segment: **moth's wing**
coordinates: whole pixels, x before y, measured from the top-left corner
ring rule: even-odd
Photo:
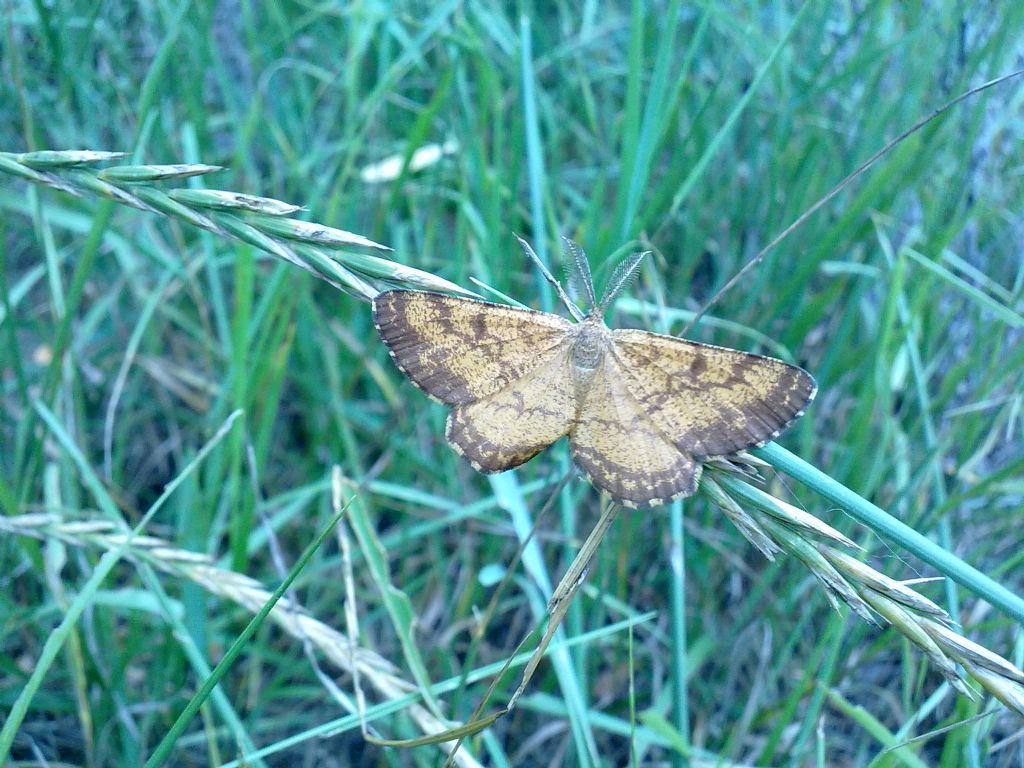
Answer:
[[[582,399],[576,423],[570,435],[570,445],[574,460],[594,485],[606,491],[617,500],[628,507],[647,507],[660,505],[695,492],[702,466],[669,439],[629,391],[618,365],[606,357],[594,374]]]
[[[449,415],[446,427],[446,437],[456,450],[471,462],[478,471],[499,472],[521,465],[568,432],[576,416],[576,395],[570,368],[571,341],[566,340],[556,353],[540,365],[500,390],[474,402],[457,405]]]
[[[396,364],[414,383],[432,397],[450,406],[472,402],[502,389],[553,357],[572,329],[572,324],[557,315],[433,293],[392,289],[380,294],[373,300],[373,314],[376,327]]]
[[[805,370],[776,359],[638,330],[615,330],[612,335],[611,355],[625,375],[626,384],[633,397],[678,448],[698,458],[726,455],[762,444],[775,437],[804,412],[816,393],[816,384]]]

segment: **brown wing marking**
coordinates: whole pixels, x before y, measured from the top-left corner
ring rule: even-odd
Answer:
[[[812,377],[802,369],[775,359],[637,330],[615,330],[613,334],[612,355],[624,373],[626,386],[643,409],[678,448],[698,458],[724,455],[762,444],[775,437],[804,412],[816,393],[816,386]]]
[[[659,429],[628,390],[617,365],[607,358],[593,376],[581,406],[576,425],[570,434],[570,444],[574,460],[594,484],[627,507],[648,507],[661,505],[695,492],[702,467],[693,458],[677,448]]]
[[[569,344],[558,354],[503,389],[477,401],[456,406],[448,416],[445,435],[457,452],[467,458],[479,472],[500,472],[524,463],[568,432],[576,415],[575,393],[569,368]]]
[[[380,294],[373,301],[373,314],[376,327],[398,367],[419,387],[432,397],[449,405],[468,403],[499,391],[555,356],[573,325],[556,315],[432,293],[392,289]]]

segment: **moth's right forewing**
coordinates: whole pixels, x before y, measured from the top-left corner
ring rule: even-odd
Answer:
[[[571,332],[573,325],[557,315],[439,294],[404,290],[393,290],[380,293],[373,301],[373,314],[376,327],[399,369],[427,394],[448,405],[469,403],[499,391],[552,358]]]
[[[817,391],[814,380],[806,371],[776,359],[636,330],[618,330],[613,332],[612,354],[624,372],[627,385],[636,400],[678,447],[698,458],[725,455],[756,446],[774,438],[803,413]]]

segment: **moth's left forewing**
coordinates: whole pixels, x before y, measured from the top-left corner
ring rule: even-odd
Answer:
[[[815,381],[805,370],[776,359],[637,330],[615,330],[612,335],[611,354],[623,372],[633,396],[678,447],[695,456],[703,458],[730,454],[762,444],[775,437],[804,412],[816,393]]]
[[[469,403],[496,392],[552,359],[563,345],[573,325],[557,315],[434,293],[405,290],[391,290],[379,294],[373,301],[374,323],[397,366],[415,384],[432,397],[448,405]]]

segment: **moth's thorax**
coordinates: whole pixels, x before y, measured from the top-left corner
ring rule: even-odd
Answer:
[[[574,368],[580,374],[586,376],[593,372],[599,365],[609,344],[610,332],[599,317],[588,317],[577,326],[576,338],[572,348],[571,359]]]

